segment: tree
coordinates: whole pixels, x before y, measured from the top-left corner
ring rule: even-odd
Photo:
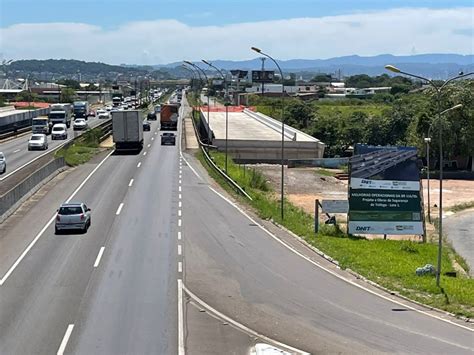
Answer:
[[[332,81],[332,77],[331,74],[320,73],[322,74],[318,74],[311,79],[312,82],[330,82]]]
[[[80,84],[78,81],[71,79],[62,79],[57,81],[58,84],[68,86],[66,87],[74,89],[76,90],[80,90],[81,88]]]
[[[40,101],[38,96],[36,93],[32,93],[29,91],[21,91],[20,94],[19,92],[15,98],[15,101],[20,102],[36,102]]]
[[[300,129],[304,128],[308,128],[309,124],[313,117],[311,107],[305,102],[298,100],[293,99],[285,103],[284,116],[285,122],[290,125],[296,128]]]
[[[62,88],[61,91],[61,102],[65,103],[69,103],[74,101],[76,93],[72,88]]]

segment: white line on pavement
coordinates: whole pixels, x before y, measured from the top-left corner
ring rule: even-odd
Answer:
[[[56,218],[56,212],[51,218],[35,237],[33,240],[22,253],[10,268],[0,281],[0,286],[2,286],[11,274],[27,254],[43,234],[49,226]],[[82,182],[78,187],[70,196],[66,201],[66,203],[70,202],[81,188],[84,186],[91,177],[113,153],[112,150],[92,171]]]
[[[178,272],[181,273],[182,273],[182,262],[180,262],[182,261],[178,262]]]
[[[182,207],[182,203],[183,202],[179,201],[178,206],[180,209]]]
[[[140,167],[142,163],[140,161],[137,165],[137,168],[141,168]]]
[[[180,193],[179,196],[178,196],[180,200],[182,199],[182,195]]]
[[[152,142],[154,139],[154,137],[151,137]]]
[[[181,240],[182,238],[182,236],[181,231],[178,231],[178,240]]]
[[[182,254],[182,248],[181,244],[178,244],[178,255],[181,256]]]
[[[147,146],[148,148],[151,147],[151,144],[148,144]]]
[[[16,153],[22,150],[20,149],[16,149],[18,150],[14,150],[13,153]]]
[[[256,338],[259,338],[271,344],[277,345],[279,347],[289,350],[294,353],[308,355],[310,354],[308,353],[277,341],[255,331],[221,313],[205,302],[193,293],[182,283],[182,289],[192,298],[197,302],[204,308],[206,308],[223,320],[250,335]]]
[[[123,207],[124,203],[120,203],[120,204],[116,212],[116,215],[119,215]]]
[[[129,183],[128,186],[131,187],[133,185],[134,179],[132,178]]]
[[[146,156],[147,152],[145,151],[143,154],[143,156]]]
[[[400,301],[398,301],[376,292],[368,288],[358,284],[351,280],[346,278],[339,274],[319,264],[310,258],[300,252],[277,237],[251,217],[237,205],[212,187],[208,186],[211,191],[212,191],[226,201],[235,208],[243,215],[256,225],[273,239],[289,250],[315,266],[344,281],[352,285],[369,293],[396,304],[405,307],[422,314],[451,324],[470,331],[474,331],[473,329],[456,323],[452,321],[421,310]]]
[[[182,182],[181,178],[178,183],[181,184]]]
[[[180,173],[179,175],[179,179],[181,179],[182,178],[182,174]]]
[[[105,248],[103,245],[100,249],[94,264],[94,268],[98,267],[99,264],[102,256],[105,249]]]
[[[58,355],[63,355],[67,345],[69,339],[73,330],[74,326],[74,324],[69,324],[66,331],[59,348],[57,354]]]
[[[181,227],[182,223],[182,220],[180,219],[178,219],[178,227]]]
[[[181,186],[178,187],[179,192],[183,191],[182,190]]]
[[[181,210],[182,209],[178,210],[178,216],[181,217],[182,215],[182,211]]]
[[[183,284],[181,279],[177,279],[178,285],[178,355],[185,355],[184,338],[184,327],[183,306]]]

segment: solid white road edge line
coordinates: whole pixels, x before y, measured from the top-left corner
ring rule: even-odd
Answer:
[[[237,205],[212,187],[208,186],[210,190],[211,190],[223,199],[230,204],[267,234],[276,241],[291,251],[312,264],[317,267],[350,284],[356,287],[374,295],[401,306],[403,306],[419,313],[451,324],[470,331],[474,333],[474,329],[456,323],[448,319],[443,318],[418,309],[409,305],[390,298],[384,295],[378,293],[354,282],[323,266],[319,264],[312,260],[283,241],[274,235],[251,217]]]
[[[123,207],[124,203],[120,203],[120,204],[116,212],[116,215],[119,215]]]
[[[94,264],[94,268],[98,267],[99,264],[102,256],[105,249],[105,248],[103,245],[100,249]]]
[[[184,325],[183,306],[184,308],[183,301],[183,283],[181,279],[177,279],[178,285],[178,355],[185,355],[184,336]]]
[[[198,179],[202,180],[201,176],[197,173],[197,172],[189,163],[184,156],[182,152],[182,115],[180,115],[181,125],[180,123],[181,128],[179,132],[179,144],[180,162],[180,168],[181,166],[181,159],[184,160],[184,161],[186,164],[192,171],[196,176]],[[181,172],[181,167],[180,169],[180,174]]]
[[[74,326],[74,324],[69,324],[66,331],[59,348],[57,354],[58,355],[63,355],[67,345],[69,339],[73,330]]]
[[[260,338],[268,343],[273,344],[277,346],[297,353],[307,355],[311,355],[308,353],[303,351],[272,339],[251,329],[240,323],[230,318],[217,310],[205,302],[192,292],[183,284],[182,289],[192,298],[205,308],[209,310],[220,318],[231,324],[236,328],[252,336]]]
[[[22,253],[10,268],[0,281],[0,285],[1,287],[11,274],[35,244],[49,226],[56,218],[56,212],[51,218],[35,237],[33,240]],[[113,153],[115,151],[111,151],[91,172],[82,182],[79,186],[70,196],[66,201],[66,203],[70,202],[71,200],[77,193],[85,184],[91,177]]]
[[[131,187],[133,185],[134,179],[132,178],[129,183],[128,186]]]

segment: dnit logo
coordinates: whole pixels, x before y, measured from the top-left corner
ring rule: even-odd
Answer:
[[[356,229],[356,231],[370,231],[371,229],[371,227],[369,226],[357,226]]]

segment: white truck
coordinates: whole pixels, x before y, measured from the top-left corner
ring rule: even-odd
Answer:
[[[50,106],[50,112],[48,116],[51,123],[53,125],[57,123],[61,123],[65,124],[69,128],[71,124],[71,121],[73,113],[73,107],[71,104],[67,103],[62,103],[64,104],[54,104]]]
[[[32,119],[32,133],[40,133],[48,135],[51,133],[52,125],[48,117],[49,116],[40,116]]]
[[[116,151],[140,151],[143,147],[143,127],[142,120],[140,116],[140,111],[136,110],[129,110],[127,111],[115,111],[111,112],[112,116],[112,133]]]

